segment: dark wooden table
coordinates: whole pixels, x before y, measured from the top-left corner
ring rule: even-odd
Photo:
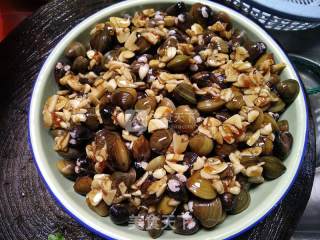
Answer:
[[[101,0],[55,0],[39,9],[35,14],[28,18],[0,44],[0,61],[1,65],[0,76],[1,81],[0,94],[1,109],[0,116],[0,239],[11,240],[15,239],[42,240],[47,239],[49,234],[57,231],[62,232],[67,239],[101,239],[82,227],[66,214],[57,204],[49,194],[36,170],[28,145],[27,120],[31,92],[39,70],[52,49],[64,35],[78,23],[88,16],[109,5],[113,1]],[[314,176],[315,162],[315,147],[314,126],[310,117],[309,126],[309,134],[307,152],[298,176],[293,186],[283,201],[274,210],[271,214],[254,228],[242,235],[238,239],[289,239],[293,232],[306,206],[310,193]]]

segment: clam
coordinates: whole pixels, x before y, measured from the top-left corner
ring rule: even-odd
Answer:
[[[228,42],[219,37],[214,37],[212,41],[211,39],[211,44],[213,48],[218,50],[218,51],[222,53],[227,53],[225,54],[229,53],[229,47]]]
[[[271,155],[273,151],[273,143],[269,138],[265,137],[260,137],[256,143],[255,142],[255,146],[261,147],[262,149],[262,154],[265,155]]]
[[[74,60],[71,68],[74,73],[84,73],[88,71],[89,61],[88,59],[82,56],[79,56],[74,59],[76,60]]]
[[[221,202],[219,198],[218,197],[213,200],[209,201],[197,200],[193,202],[193,213],[196,218],[200,221],[201,225],[205,228],[212,228],[223,221],[225,217],[225,216]]]
[[[102,61],[102,65],[108,64],[110,60],[111,61],[117,61],[121,51],[119,50],[121,49],[114,49],[112,50],[111,50],[107,52],[103,55]]]
[[[277,74],[273,74],[275,73],[271,74],[270,83],[275,86],[275,85],[279,83],[280,81],[281,80],[279,75]]]
[[[105,202],[103,201],[100,202],[97,206],[93,206],[90,202],[88,198],[86,198],[86,202],[88,206],[92,211],[96,212],[99,216],[104,217],[108,216],[109,214],[109,208]]]
[[[182,2],[178,2],[168,7],[165,12],[169,15],[174,16],[176,16],[184,12],[186,12],[187,9],[186,8],[185,4]]]
[[[176,108],[174,103],[169,98],[165,97],[160,101],[159,105],[160,106],[158,107],[163,106],[167,107],[173,110],[175,110],[175,108]]]
[[[178,18],[178,23],[177,28],[173,27],[169,29],[173,31],[169,31],[169,35],[172,37],[176,38],[180,43],[184,43],[188,41],[189,40],[189,36],[183,31],[179,30],[190,23],[186,22],[186,24],[181,24],[185,26],[179,26],[180,24],[181,22]],[[190,16],[189,15],[185,13],[181,13],[183,17],[186,17],[187,22],[190,18]],[[189,26],[191,26],[190,24]]]
[[[178,107],[177,107],[175,111],[173,112],[172,117],[172,126],[176,131],[180,133],[184,133],[188,134],[194,131],[196,127],[196,118],[193,110],[187,105],[182,105]]]
[[[219,98],[215,98],[217,99],[210,99],[199,101],[197,105],[197,109],[201,112],[209,113],[215,111],[219,110],[220,109],[225,105],[225,101]]]
[[[167,67],[170,71],[177,73],[179,73],[185,71],[190,65],[190,56],[184,55],[176,55],[173,59],[168,62]]]
[[[229,154],[235,151],[236,151],[237,147],[237,145],[235,144],[218,144],[215,146],[214,153],[214,154],[222,158],[225,158],[229,156]]]
[[[214,17],[215,21],[219,21],[223,23],[231,24],[230,18],[228,14],[227,13],[223,11],[218,11],[220,12],[215,13]]]
[[[138,50],[140,53],[144,53],[149,50],[152,45],[150,43],[143,35],[142,37],[142,34],[138,32],[136,35],[136,40],[134,44],[138,47]]]
[[[66,177],[70,179],[74,179],[75,175],[75,165],[73,161],[67,160],[59,160],[56,164],[57,167],[61,174]]]
[[[221,195],[220,194],[220,199],[224,210],[227,212],[231,211],[234,208],[235,204],[235,196],[232,194],[228,192],[226,192]]]
[[[262,148],[262,154],[267,155],[271,155],[273,152],[273,146],[274,146],[272,141],[268,138],[265,138],[263,147]]]
[[[208,71],[200,71],[202,72],[198,72],[192,75],[191,80],[194,84],[195,82],[199,88],[209,87],[213,84],[215,79],[214,74]]]
[[[190,211],[187,211],[183,212],[176,217],[174,223],[174,232],[178,234],[185,235],[191,235],[195,233],[199,230],[200,227],[199,222],[193,215]]]
[[[232,44],[238,46],[243,46],[243,45],[248,39],[246,31],[242,30],[240,30],[236,29],[232,35],[231,40]]]
[[[291,150],[293,143],[293,137],[290,132],[276,132],[275,137],[274,143],[274,147],[273,151],[275,155],[276,156],[283,160],[284,159],[288,156]]]
[[[215,32],[211,30],[207,29],[206,29],[203,35],[203,40],[205,45],[207,45],[211,43],[212,38],[216,36]]]
[[[265,125],[269,123],[271,124],[272,128],[273,132],[274,131],[278,130],[278,126],[276,121],[270,114],[266,113],[264,113],[264,118],[263,122]]]
[[[174,47],[176,49],[178,45],[178,40],[174,37],[171,36],[167,38],[161,45],[157,50],[157,53],[161,56],[166,56],[168,52],[167,52],[169,48],[170,47]],[[169,60],[173,57],[169,58],[167,59]],[[175,50],[174,53],[176,52]]]
[[[69,133],[70,133],[69,146],[73,148],[76,148],[80,149],[83,147],[91,141],[93,137],[93,133],[91,130],[86,127],[82,125],[74,125],[76,126],[72,127]]]
[[[161,236],[162,233],[164,229],[164,226],[161,215],[155,213],[151,213],[146,216],[146,222],[147,224],[146,229],[148,232],[151,238],[155,239]]]
[[[263,176],[266,178],[271,180],[279,177],[286,171],[286,167],[283,164],[281,160],[274,156],[263,156],[265,157],[261,157],[259,161],[264,162],[263,169]]]
[[[268,109],[269,112],[278,113],[280,113],[284,111],[286,106],[285,102],[280,99],[279,100],[271,105]]]
[[[150,138],[150,146],[151,150],[157,153],[162,154],[160,153],[165,153],[167,149],[171,143],[173,138],[173,134],[171,130],[169,129],[160,129],[153,132]]]
[[[91,176],[94,174],[93,167],[93,161],[90,159],[84,154],[82,155],[76,159],[75,164],[75,172],[78,177],[81,176]]]
[[[157,104],[156,98],[153,96],[147,96],[149,97],[145,97],[138,100],[135,105],[135,109],[138,110],[148,110],[146,109],[154,110],[156,108]]]
[[[115,35],[114,29],[113,28],[110,24],[106,24],[104,28],[100,30],[97,30],[91,37],[90,42],[90,46],[94,49],[102,53],[104,53],[111,48],[112,48]]]
[[[244,45],[244,46],[247,50],[249,54],[249,59],[248,59],[251,63],[255,63],[261,56],[262,55],[266,52],[267,47],[265,43],[261,42],[256,42],[246,41]]]
[[[110,217],[112,222],[118,225],[124,225],[128,223],[129,219],[129,213],[128,208],[126,205],[122,204],[115,204],[111,206],[109,210]]]
[[[222,88],[226,88],[226,84],[224,83],[225,77],[225,76],[219,73],[214,73],[207,71],[201,71],[196,73],[191,76],[191,80],[194,84],[195,82],[199,88],[209,87],[213,85],[214,83],[218,85]]]
[[[133,142],[131,151],[132,151],[133,158],[138,161],[147,161],[150,159],[151,153],[150,145],[148,140],[142,135],[140,137],[134,141]]]
[[[172,95],[176,103],[179,105],[185,104],[194,105],[196,104],[196,100],[194,91],[192,85],[185,83],[179,83],[174,89],[172,93]]]
[[[186,29],[190,28],[193,23],[191,14],[188,13],[188,12],[184,12],[179,14],[179,18],[177,18],[176,23],[175,21],[176,27],[180,30],[182,30],[179,32],[175,32],[177,33],[173,35],[175,36],[178,36],[178,39],[185,40],[186,38],[184,33]]]
[[[116,187],[122,182],[128,187],[130,187],[135,183],[136,179],[137,178],[135,169],[131,168],[128,172],[123,172],[117,171],[112,173],[111,178],[111,179],[113,183]]]
[[[242,156],[240,160],[240,162],[245,168],[256,165],[259,163],[259,160],[257,156]]]
[[[101,119],[102,117],[104,127],[110,129],[114,129],[115,127],[115,126],[112,120],[112,114],[115,108],[115,107],[110,104],[107,104],[101,108],[100,111]]]
[[[235,175],[235,174],[232,167],[229,165],[224,171],[219,174],[220,175],[220,179],[223,180],[225,180],[233,178]]]
[[[125,126],[124,126],[127,131],[134,134],[138,136],[142,134],[146,131],[149,130],[149,132],[151,132],[159,128],[167,128],[167,124],[166,119],[151,119],[150,121],[150,110],[141,110],[133,111],[135,110],[125,111]]]
[[[196,3],[194,4],[193,4],[190,10],[190,14],[195,22],[199,23],[200,24],[205,27],[210,25],[213,23],[214,19],[214,13],[212,9],[208,6],[200,3]]]
[[[188,195],[186,187],[186,182],[182,180],[186,180],[186,178],[182,175],[176,174],[178,175],[174,175],[171,177],[170,178],[167,183],[167,187],[166,191],[169,197],[176,199],[178,201],[186,202],[188,199]]]
[[[289,124],[287,120],[280,120],[277,122],[278,128],[281,132],[288,132],[289,130]]]
[[[176,206],[173,206],[169,204],[172,199],[173,201],[173,198],[169,198],[171,197],[164,195],[166,196],[163,196],[157,207],[157,212],[162,215],[169,215],[175,210]]]
[[[135,89],[131,88],[119,88],[113,93],[112,98],[112,103],[116,106],[122,107],[120,108],[124,110],[125,110],[133,107],[137,100],[137,93]]]
[[[251,187],[251,183],[248,181],[248,177],[241,174],[238,174],[237,176],[237,180],[240,184],[241,185],[241,189],[245,189],[245,190],[249,191],[250,187]]]
[[[84,57],[86,54],[86,49],[84,45],[82,43],[78,42],[71,42],[67,47],[64,52],[65,56],[69,58],[70,59],[74,59],[79,56],[80,56]]]
[[[135,219],[134,218],[135,225],[139,230],[146,231],[147,225],[146,219],[148,214],[147,209],[141,208],[141,209]]]
[[[274,61],[274,58],[272,53],[265,53],[263,54],[262,54],[256,62],[254,66],[258,69],[260,70],[262,66],[262,65],[265,61],[270,60]]]
[[[106,144],[107,148],[108,156],[108,161],[110,165],[114,167],[114,168],[124,172],[128,171],[130,166],[131,160],[128,149],[127,148],[123,141],[118,133],[104,129],[97,132],[95,142],[98,143],[98,142],[103,145]]]
[[[100,123],[97,117],[95,110],[95,108],[91,108],[87,109],[85,125],[92,130],[97,130],[100,124]]]
[[[90,192],[91,188],[92,178],[88,176],[84,176],[82,177],[78,177],[75,182],[73,187],[75,191],[76,192],[82,195],[85,195]]]
[[[157,195],[154,194],[150,195],[146,195],[146,197],[140,200],[142,200],[142,206],[150,206],[154,207],[156,205],[160,202],[161,198],[156,196]]]
[[[206,156],[211,153],[212,149],[213,151],[214,144],[212,140],[210,138],[203,134],[197,134],[190,139],[189,144],[191,150],[197,154],[201,156]]]
[[[231,111],[239,111],[242,107],[243,106],[245,105],[245,102],[244,102],[242,94],[240,94],[236,96],[230,101],[225,104],[225,107]]]
[[[300,91],[300,87],[298,82],[296,80],[290,79],[286,79],[288,80],[280,81],[276,86],[276,88],[281,98],[286,104],[290,105],[295,99],[298,95]]]
[[[187,186],[188,190],[196,196],[202,199],[210,200],[215,198],[217,194],[210,181],[206,179],[201,178],[200,173],[200,171],[196,171],[198,172],[195,172],[188,178],[186,186]]]
[[[140,162],[134,161],[133,164],[133,168],[135,169],[137,178],[138,178],[142,177],[145,173],[145,162]]]
[[[194,164],[197,160],[198,156],[196,153],[192,152],[185,152],[184,155],[183,161],[190,169],[193,165],[193,162]]]
[[[231,214],[238,214],[248,208],[249,205],[251,200],[249,192],[244,188],[243,187],[238,195],[235,195],[235,197],[234,202],[235,200],[234,206],[231,211],[228,212]]]

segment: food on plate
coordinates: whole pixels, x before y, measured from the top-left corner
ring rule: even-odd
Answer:
[[[281,80],[281,73],[285,68],[285,64],[276,61],[264,42],[250,40],[244,31],[233,27],[232,20],[225,12],[215,12],[207,5],[196,3],[189,8],[181,1],[164,10],[144,9],[131,15],[111,16],[104,22],[96,24],[91,30],[89,43],[74,41],[64,50],[65,57],[58,62],[54,70],[54,77],[59,87],[58,91],[47,99],[43,109],[43,121],[54,139],[54,149],[62,158],[55,164],[62,175],[74,181],[74,191],[85,196],[88,207],[102,217],[109,216],[113,223],[121,225],[134,223],[138,229],[146,231],[154,238],[159,237],[165,228],[171,227],[175,233],[186,235],[194,234],[201,228],[211,229],[225,220],[229,215],[242,213],[250,204],[250,188],[281,176],[287,170],[283,162],[289,154],[294,140],[289,130],[288,121],[279,118],[299,94],[299,83],[292,79]]]

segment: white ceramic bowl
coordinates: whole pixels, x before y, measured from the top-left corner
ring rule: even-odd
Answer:
[[[30,140],[36,165],[49,190],[60,205],[75,219],[87,228],[105,238],[124,239],[150,239],[147,233],[133,228],[118,226],[111,223],[110,218],[100,218],[86,206],[85,198],[74,192],[72,182],[63,177],[55,167],[55,162],[59,157],[52,148],[53,141],[49,135],[48,130],[43,127],[42,118],[42,108],[47,97],[55,93],[57,87],[53,77],[53,70],[56,63],[63,56],[63,52],[68,43],[76,39],[85,40],[92,26],[110,16],[117,15],[124,12],[132,13],[136,10],[151,6],[156,9],[163,8],[175,2],[174,0],[140,0],[122,2],[106,8],[89,17],[74,28],[59,42],[47,59],[40,72],[33,91],[31,102],[29,120],[29,128]],[[175,234],[171,231],[166,231],[160,238],[165,239],[222,239],[231,238],[249,229],[267,216],[286,194],[293,182],[303,158],[306,143],[307,123],[307,112],[304,94],[301,90],[299,95],[295,101],[283,115],[282,118],[287,119],[290,125],[290,130],[294,138],[294,143],[291,153],[284,163],[287,167],[286,173],[276,180],[265,183],[251,191],[251,203],[248,209],[238,215],[230,216],[221,224],[211,231],[202,230],[191,236],[184,236]],[[246,30],[252,39],[264,41],[268,47],[268,51],[274,53],[276,61],[286,63],[287,67],[281,75],[282,79],[298,79],[298,76],[285,53],[279,46],[263,29],[253,22],[235,11],[221,5],[207,1],[200,1],[208,5],[214,10],[228,12],[235,26]],[[195,0],[184,0],[188,5],[198,1]]]

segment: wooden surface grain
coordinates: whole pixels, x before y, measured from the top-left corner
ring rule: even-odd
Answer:
[[[0,62],[1,66],[0,77],[1,82],[0,93],[1,110],[0,115],[0,239],[11,240],[47,239],[49,234],[57,231],[62,232],[67,239],[100,239],[99,237],[89,232],[66,214],[47,191],[34,165],[28,143],[27,123],[29,103],[33,85],[41,66],[52,49],[57,43],[69,30],[86,17],[101,9],[110,5],[113,1],[101,0],[55,0],[41,8],[32,16],[27,19],[6,39],[0,45]],[[289,239],[293,232],[309,198],[314,175],[315,163],[315,148],[314,125],[310,118],[309,125],[309,135],[306,155],[296,181],[286,197],[274,210],[270,215],[255,227],[239,237],[239,239]]]

